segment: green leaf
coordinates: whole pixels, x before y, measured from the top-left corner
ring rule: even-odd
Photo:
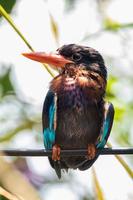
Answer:
[[[118,31],[121,29],[128,28],[133,28],[133,23],[126,23],[122,24],[118,22],[113,20],[110,18],[106,18],[104,21],[104,28],[105,30]]]
[[[53,16],[49,13],[50,21],[50,23],[53,35],[58,46],[59,40],[59,33],[57,24]]]
[[[2,89],[2,96],[4,96],[8,94],[13,92],[14,94],[15,92],[15,91],[12,83],[10,79],[10,75],[11,69],[9,68],[5,74],[3,75],[5,76],[0,77],[0,85]]]
[[[110,18],[106,18],[104,21],[104,28],[107,30],[117,31],[121,28],[121,24],[120,23],[115,21]]]
[[[16,0],[0,0],[0,5],[8,12],[6,13],[11,13],[12,10],[16,3]],[[0,17],[1,17],[1,16],[0,15]]]
[[[123,119],[122,118],[124,117],[125,112],[125,108],[120,105],[119,106],[116,102],[115,107],[115,118],[114,116],[115,121],[119,121]]]
[[[9,200],[9,199],[1,195],[0,196],[0,200]]]
[[[106,94],[107,92],[107,98],[115,98],[115,94],[113,92],[113,87],[118,81],[118,79],[116,77],[112,76],[110,76],[109,81],[108,79]]]

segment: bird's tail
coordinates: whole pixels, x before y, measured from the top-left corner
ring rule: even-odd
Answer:
[[[60,161],[53,161],[51,157],[48,158],[51,165],[55,170],[56,173],[59,179],[61,178],[61,166]]]
[[[54,161],[54,168],[59,179],[61,178],[61,166],[60,161]]]

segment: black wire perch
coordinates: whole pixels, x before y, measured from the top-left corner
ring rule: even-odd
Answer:
[[[5,155],[10,156],[14,156],[31,157],[39,157],[48,156],[52,156],[52,152],[51,150],[39,149],[0,149],[0,156],[5,156]],[[97,155],[116,155],[121,154],[121,155],[125,154],[130,155],[132,154],[133,156],[133,148],[104,148],[102,149],[98,149],[97,151]],[[61,157],[78,156],[83,156],[87,155],[87,150],[85,149],[77,149],[73,150],[61,150]]]

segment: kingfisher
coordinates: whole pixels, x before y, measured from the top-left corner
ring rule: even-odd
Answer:
[[[105,97],[107,81],[107,70],[103,58],[98,51],[90,47],[73,44],[67,44],[57,49],[55,53],[36,52],[28,53],[23,53],[23,55],[30,59],[43,63],[46,63],[55,68],[58,69],[59,73],[56,77],[54,77],[50,84],[49,89],[44,102],[42,116],[43,134],[45,150],[52,150],[52,156],[48,158],[51,165],[55,170],[58,177],[60,180],[62,170],[68,171],[69,168],[83,170],[85,170],[91,167],[98,157],[97,150],[104,147],[109,137],[113,122],[114,114],[114,109],[113,104],[105,101]],[[87,149],[87,156],[77,156],[61,157],[61,150],[70,150],[79,149]]]

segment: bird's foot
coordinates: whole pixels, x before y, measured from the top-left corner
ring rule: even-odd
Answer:
[[[61,150],[59,146],[56,144],[52,147],[52,160],[56,161],[60,160],[60,154]]]
[[[94,159],[96,155],[96,148],[94,144],[88,144],[88,150],[87,148],[88,152],[87,159],[90,160]]]

